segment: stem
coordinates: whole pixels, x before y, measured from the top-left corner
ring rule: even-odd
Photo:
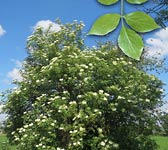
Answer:
[[[121,12],[120,12],[122,23],[123,24],[124,11],[124,0],[121,0]]]

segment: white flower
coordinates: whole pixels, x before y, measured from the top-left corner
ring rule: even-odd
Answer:
[[[100,128],[98,128],[98,132],[101,133],[104,131]]]
[[[13,140],[17,141],[19,140],[19,139],[18,137]]]
[[[11,134],[14,135],[15,134],[14,130]]]
[[[34,120],[36,121],[34,122],[39,122],[41,120],[38,118]]]
[[[73,145],[77,145],[76,141],[75,143],[74,141]]]
[[[82,104],[85,105],[88,103],[86,101],[82,101]]]
[[[62,77],[60,80],[59,78],[59,81],[63,81]]]
[[[78,95],[77,98],[81,98],[82,96],[83,95]]]
[[[106,94],[104,95],[108,97],[109,96],[111,95],[107,93],[103,93]]]
[[[84,70],[85,69],[80,69],[80,72],[83,72]]]
[[[89,63],[89,66],[93,66],[93,64],[91,63]]]
[[[117,61],[112,61],[113,66],[114,65],[117,65]]]
[[[33,123],[30,123],[29,125],[30,127],[33,126]]]
[[[91,93],[95,96],[97,96],[97,93],[95,92]]]
[[[46,122],[46,119],[42,119],[42,122]]]
[[[118,99],[126,99],[124,97],[120,96],[118,96]]]
[[[60,96],[56,96],[53,98],[58,99],[60,98]]]
[[[150,100],[148,99],[144,100],[147,102],[150,102]]]
[[[77,133],[79,131],[75,130],[74,129],[73,133]]]
[[[109,100],[105,97],[102,99],[105,101]]]
[[[47,102],[48,105],[52,104],[50,103],[52,102]]]
[[[68,91],[63,91],[63,94],[68,94]]]
[[[24,128],[28,128],[28,125],[24,125]]]
[[[101,146],[105,146],[105,142],[102,141],[100,144]]]
[[[94,112],[98,112],[99,110],[98,109],[94,109]]]
[[[55,126],[55,123],[51,123],[51,126]]]
[[[85,128],[81,127],[78,129],[82,132],[85,131]]]
[[[119,145],[117,144],[113,144],[114,149],[115,148],[118,148]]]
[[[84,77],[84,82],[87,82],[88,80],[87,76],[85,79]]]
[[[62,100],[66,100],[66,97],[62,97]]]
[[[15,90],[15,93],[18,94],[22,91],[20,90]]]
[[[116,108],[112,108],[112,111],[116,111],[117,109]]]
[[[36,83],[39,83],[40,81],[41,80],[36,80]]]
[[[76,104],[76,101],[72,101],[68,103],[71,105]]]
[[[99,90],[99,93],[102,94],[105,92],[103,90]]]
[[[64,150],[66,149],[59,148],[59,147],[55,150]]]
[[[130,100],[126,100],[130,103],[132,101]]]
[[[29,136],[26,134],[23,136],[25,138]]]

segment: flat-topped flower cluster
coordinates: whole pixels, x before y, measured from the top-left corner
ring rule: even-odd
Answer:
[[[153,109],[158,103],[161,93],[159,89],[162,85],[161,81],[154,77],[137,68],[136,61],[125,56],[110,44],[106,44],[96,48],[85,48],[79,35],[82,25],[75,23],[64,27],[57,33],[50,33],[47,35],[41,35],[39,30],[29,39],[28,46],[31,46],[31,51],[23,69],[23,81],[18,83],[18,89],[10,94],[7,106],[9,117],[7,124],[9,129],[13,129],[12,133],[14,140],[18,143],[21,150],[91,150],[116,150],[121,149],[125,146],[125,150],[129,149],[137,143],[145,146],[150,146],[150,142],[143,138],[143,134],[146,134],[154,120],[152,116],[153,112],[149,113],[148,109]],[[123,146],[123,141],[129,144]],[[9,118],[14,114],[15,118]],[[34,50],[32,51],[33,46]]]

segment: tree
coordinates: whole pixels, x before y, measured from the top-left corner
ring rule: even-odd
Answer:
[[[168,136],[168,113],[165,113],[165,112],[161,114],[159,118],[160,119],[160,123],[161,127],[164,132],[164,135]]]
[[[140,63],[124,55],[115,47],[108,43],[99,45],[95,48],[87,48],[83,43],[83,39],[81,35],[81,30],[83,25],[76,23],[61,25],[61,30],[55,33],[47,31],[43,32],[40,28],[29,37],[27,46],[28,52],[28,56],[21,71],[24,79],[20,82],[16,82],[18,88],[9,94],[6,106],[6,111],[9,115],[6,128],[8,132],[8,137],[18,142],[18,149],[25,150],[58,150],[63,149],[74,150],[109,150],[113,149],[120,150],[154,150],[156,147],[155,143],[148,137],[152,132],[152,128],[154,127],[157,120],[154,114],[156,108],[161,105],[162,91],[162,83],[159,79],[152,75],[147,74],[141,67]]]
[[[166,0],[153,0],[155,4],[155,6],[150,8],[145,8],[145,10],[148,14],[149,13],[156,15],[156,18],[155,19],[158,24],[163,27],[166,27],[166,23],[168,20],[168,1]]]

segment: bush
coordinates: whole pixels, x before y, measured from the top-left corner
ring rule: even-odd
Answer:
[[[39,28],[28,40],[28,45],[29,55],[26,60],[22,71],[23,81],[17,82],[18,88],[9,94],[6,109],[9,116],[7,123],[8,136],[15,139],[18,143],[21,150],[59,150],[63,149],[70,150],[150,150],[156,149],[155,143],[147,136],[152,133],[152,129],[155,125],[156,121],[155,117],[153,116],[154,110],[161,102],[162,86],[162,82],[155,77],[138,68],[138,62],[125,56],[116,48],[108,44],[101,45],[93,49],[84,47],[81,35],[82,24],[73,23],[63,26],[61,25],[62,29],[56,33],[52,33],[48,32],[44,34]]]

